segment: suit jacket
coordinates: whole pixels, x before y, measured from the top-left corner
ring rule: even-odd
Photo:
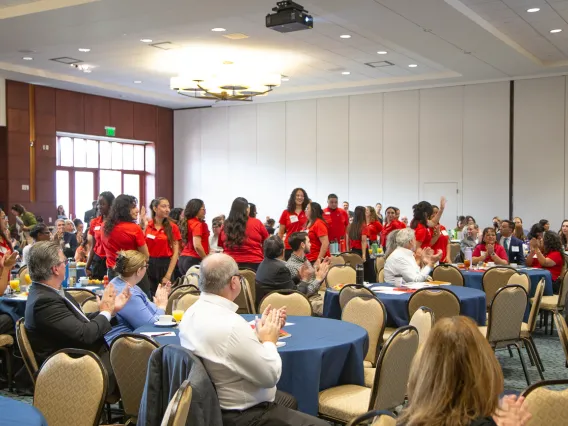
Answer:
[[[509,245],[507,252],[509,263],[515,263],[519,265],[525,265],[525,257],[523,245],[523,241],[511,235]],[[497,241],[500,245],[501,234],[497,234]]]
[[[271,291],[280,290],[298,290],[304,293],[308,290],[303,286],[297,287],[293,280],[290,272],[284,261],[277,259],[271,259],[265,258],[259,266],[256,275],[256,304],[258,305],[263,297]]]

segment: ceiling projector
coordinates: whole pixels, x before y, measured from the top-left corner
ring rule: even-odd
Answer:
[[[269,14],[266,17],[266,27],[282,33],[285,33],[309,29],[313,28],[313,17],[307,13],[308,11],[304,9],[304,7],[290,0],[278,1],[276,7],[272,9],[275,13]]]

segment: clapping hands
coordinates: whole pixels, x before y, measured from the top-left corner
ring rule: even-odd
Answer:
[[[501,399],[501,403],[495,414],[493,415],[493,419],[497,426],[525,426],[532,417],[524,403],[525,397],[519,397],[518,399],[516,395],[506,395]]]

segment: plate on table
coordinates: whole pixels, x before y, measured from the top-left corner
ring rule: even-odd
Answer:
[[[432,280],[434,281],[429,281],[429,284],[436,285],[451,285],[451,283],[450,282],[440,281]]]
[[[160,327],[173,327],[177,325],[177,322],[173,321],[169,322],[156,321],[154,324],[155,326]]]

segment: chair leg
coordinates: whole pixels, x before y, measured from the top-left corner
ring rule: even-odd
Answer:
[[[524,340],[524,345],[531,364],[531,366],[535,366],[535,359],[533,356],[533,354],[529,344],[525,341]]]
[[[529,340],[535,354],[537,358],[539,364],[540,364],[542,372],[543,371],[545,371],[544,365],[543,364],[539,353],[535,343],[532,337],[533,336],[529,336]]]
[[[525,345],[528,350],[527,352],[530,354],[531,358],[537,359],[536,358],[535,349],[528,339],[523,339],[523,341]],[[540,364],[537,360],[536,365],[536,367],[538,372],[541,379],[541,380],[545,380],[544,378],[542,369]]]
[[[554,325],[554,315],[551,315],[551,326],[550,333],[551,337],[553,335]]]
[[[528,371],[521,351],[520,346],[517,342],[515,345],[517,349],[521,362],[522,366],[528,386],[532,385],[531,384],[531,383]]]
[[[509,345],[507,348],[509,352],[511,358],[513,357],[513,353]]]
[[[11,350],[11,347],[0,347],[0,350],[5,353],[4,354],[6,370],[9,390],[11,393],[13,390],[13,361],[12,357],[13,357]]]

